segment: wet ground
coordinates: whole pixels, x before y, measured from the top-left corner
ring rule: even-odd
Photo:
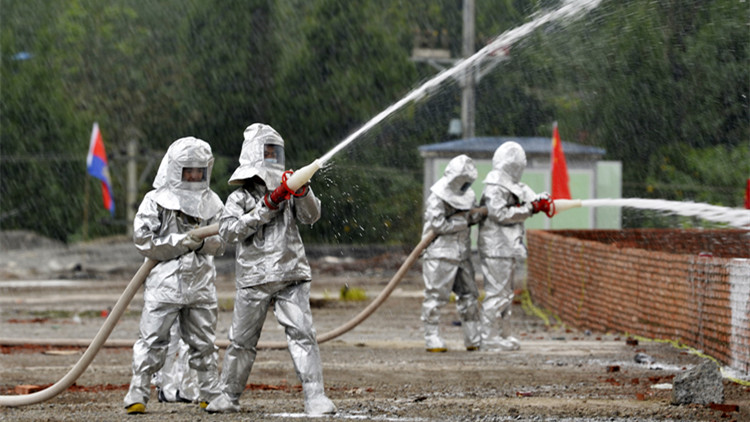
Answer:
[[[326,390],[339,409],[338,414],[320,420],[444,421],[713,421],[750,420],[750,387],[725,379],[725,406],[671,405],[671,384],[673,377],[705,360],[694,352],[665,343],[631,338],[623,333],[589,333],[567,328],[549,319],[520,294],[514,306],[514,329],[522,343],[521,351],[498,353],[465,351],[453,303],[444,310],[441,327],[450,351],[436,354],[424,352],[420,318],[422,283],[418,265],[412,269],[387,301],[359,326],[337,338],[321,344]],[[40,247],[10,250],[7,245],[0,255],[0,336],[4,339],[32,339],[38,346],[3,346],[0,355],[0,395],[14,394],[18,385],[46,386],[59,380],[80,358],[83,347],[42,345],[58,339],[90,341],[141,262],[131,245],[119,238],[69,249],[32,241]],[[110,337],[122,347],[105,347],[72,388],[46,402],[14,408],[0,408],[0,420],[37,421],[124,420],[123,398],[129,383],[131,351],[126,345],[135,340],[142,299],[140,291]],[[347,251],[309,248],[313,270],[313,317],[319,334],[330,331],[357,315],[383,288],[409,252],[397,250]],[[260,350],[242,402],[242,413],[231,415],[209,415],[191,404],[161,404],[153,396],[145,415],[129,418],[144,421],[216,420],[261,420],[280,421],[304,419],[302,396],[287,350]],[[233,289],[231,258],[218,260],[220,305],[219,340],[225,340],[231,316]],[[284,342],[284,334],[270,313],[260,342]],[[365,300],[340,300],[342,287],[355,299],[364,291]],[[636,363],[637,353],[648,354],[652,363]]]

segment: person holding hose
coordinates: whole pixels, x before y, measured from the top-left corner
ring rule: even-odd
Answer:
[[[485,297],[482,303],[481,318],[482,325],[481,336],[481,350],[496,351],[507,351],[520,349],[520,342],[511,335],[511,307],[514,293],[512,283],[515,268],[518,260],[526,258],[527,252],[524,242],[525,229],[524,220],[539,212],[549,213],[551,202],[548,194],[544,193],[538,195],[520,180],[527,163],[524,149],[517,142],[506,142],[497,148],[493,156],[492,169],[485,179],[480,205],[487,208],[487,217],[479,223],[478,240],[478,249],[484,281]]]
[[[310,295],[311,271],[296,223],[313,224],[320,218],[321,209],[320,202],[307,183],[294,192],[281,196],[277,195],[284,171],[284,141],[277,131],[265,124],[255,123],[246,128],[240,158],[240,165],[230,178],[229,184],[241,186],[228,197],[218,231],[227,243],[236,244],[236,293],[232,323],[229,334],[230,344],[225,354],[220,381],[221,395],[210,403],[206,410],[211,413],[240,411],[239,399],[244,390],[257,354],[256,348],[269,306],[273,308],[277,320],[285,329],[289,350],[297,376],[302,384],[305,412],[310,416],[336,413],[336,405],[325,395],[321,360],[309,302]]]
[[[197,381],[197,371],[189,366],[190,346],[181,339],[179,328],[179,318],[176,318],[170,330],[170,339],[164,364],[152,377],[152,384],[156,387],[158,401],[168,403],[200,403],[200,391]],[[155,189],[165,185],[169,159],[169,155],[165,154],[158,170],[154,185]],[[190,178],[191,171],[187,171],[186,178]],[[218,363],[218,348],[215,352]],[[215,301],[217,308],[219,303]]]
[[[475,205],[475,195],[471,187],[477,176],[477,170],[472,159],[465,155],[459,155],[449,162],[442,177],[430,188],[431,192],[426,201],[424,216],[423,236],[433,230],[438,236],[423,252],[423,276],[425,287],[421,318],[424,324],[426,348],[427,352],[444,352],[448,350],[439,332],[440,312],[449,301],[451,291],[457,295],[456,304],[464,335],[464,345],[469,352],[480,348],[478,295],[471,255],[470,225],[477,223],[481,218],[480,214],[470,212]]]
[[[153,185],[155,189],[147,193],[140,205],[134,220],[134,243],[139,252],[147,258],[159,261],[145,280],[144,302],[139,329],[139,338],[133,346],[132,379],[124,403],[128,414],[144,413],[151,393],[150,384],[151,378],[164,364],[170,341],[170,330],[178,319],[180,337],[189,347],[189,366],[196,371],[201,407],[205,407],[214,396],[218,377],[215,334],[218,312],[215,284],[216,273],[213,258],[224,254],[225,244],[219,235],[210,236],[202,240],[191,235],[191,230],[217,223],[223,209],[222,201],[210,188],[210,177],[214,160],[210,145],[204,141],[193,137],[186,137],[177,140],[170,146],[162,162]]]

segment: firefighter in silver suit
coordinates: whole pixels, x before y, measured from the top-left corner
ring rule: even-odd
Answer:
[[[433,230],[438,236],[423,252],[423,276],[425,287],[421,318],[424,324],[426,348],[427,352],[445,352],[447,347],[439,332],[439,321],[441,311],[449,301],[451,292],[455,293],[458,314],[461,321],[466,349],[470,351],[480,348],[478,294],[471,254],[470,226],[478,222],[480,215],[470,212],[475,205],[475,195],[471,187],[477,176],[477,170],[471,158],[465,155],[459,155],[449,162],[442,177],[430,188],[431,192],[426,202],[424,215],[423,236]]]
[[[220,236],[216,235],[201,239],[189,234],[191,230],[217,223],[224,207],[220,199],[209,187],[211,172],[214,160],[209,143],[193,137],[186,137],[177,140],[170,146],[154,181],[155,189],[147,193],[140,205],[134,220],[134,240],[136,248],[144,257],[159,261],[147,277],[144,289],[144,306],[141,316],[139,338],[133,346],[132,377],[129,390],[124,399],[127,414],[144,413],[150,394],[151,376],[163,366],[170,341],[170,329],[179,319],[179,336],[189,347],[189,366],[196,370],[201,406],[205,406],[214,397],[217,381],[215,334],[218,311],[216,294],[214,257],[223,254],[225,245]]]
[[[515,269],[518,261],[526,258],[527,253],[524,241],[525,230],[524,221],[537,212],[547,211],[550,204],[549,196],[545,193],[538,195],[520,180],[526,166],[526,157],[523,149],[517,142],[506,142],[497,148],[493,156],[492,169],[484,180],[485,187],[479,205],[487,207],[487,217],[479,223],[478,248],[484,281],[485,297],[482,303],[481,317],[482,327],[481,349],[492,351],[507,351],[520,349],[520,342],[511,334],[511,307],[514,294],[512,283]]]
[[[321,360],[309,302],[311,278],[311,271],[297,226],[298,222],[304,224],[314,224],[320,217],[321,209],[319,200],[307,184],[276,204],[270,194],[279,187],[284,169],[284,140],[271,126],[255,123],[246,128],[240,158],[240,165],[230,178],[229,184],[241,186],[228,197],[218,231],[227,243],[236,244],[236,293],[232,323],[229,335],[230,345],[225,353],[221,376],[221,395],[209,404],[207,412],[236,412],[240,410],[239,399],[245,387],[257,354],[256,346],[259,339],[268,308],[272,307],[277,320],[285,329],[289,351],[298,377],[302,384],[305,412],[309,415],[335,414],[336,406],[325,396]]]

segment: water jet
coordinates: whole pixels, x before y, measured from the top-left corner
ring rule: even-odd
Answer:
[[[575,0],[565,2],[562,6],[555,10],[539,16],[527,23],[502,34],[479,51],[429,80],[377,115],[337,145],[323,156],[297,171],[290,174],[283,184],[272,193],[280,197],[292,194],[310,180],[314,174],[328,162],[332,157],[393,113],[411,102],[423,99],[445,81],[454,78],[471,67],[480,64],[481,60],[491,55],[497,50],[512,44],[541,26],[552,21],[576,17],[579,13],[594,9],[602,0]],[[0,406],[18,406],[34,404],[53,398],[72,385],[91,363],[151,270],[158,262],[148,258],[131,280],[90,345],[76,364],[62,379],[46,389],[32,394],[20,396],[0,396]],[[385,300],[409,268],[418,259],[420,252],[434,239],[435,234],[431,232],[424,236],[392,279],[377,298],[355,318],[340,328],[318,337],[319,342],[338,336],[351,329],[368,316]],[[211,225],[193,231],[192,234],[202,238],[217,234],[219,225]]]

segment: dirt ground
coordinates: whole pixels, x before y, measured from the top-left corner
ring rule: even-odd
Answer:
[[[422,282],[419,262],[378,310],[355,329],[320,345],[327,392],[340,411],[320,420],[431,421],[750,421],[750,387],[724,379],[725,406],[671,405],[671,384],[674,376],[701,363],[706,358],[666,343],[630,338],[625,334],[580,332],[547,319],[521,294],[514,306],[514,330],[522,343],[521,351],[497,353],[465,351],[453,303],[444,310],[441,328],[450,350],[445,353],[425,353],[420,322]],[[93,339],[105,317],[142,261],[126,239],[114,239],[70,247],[34,239],[0,238],[0,337],[4,339]],[[308,248],[313,270],[313,316],[319,336],[343,324],[361,311],[379,293],[404,260],[409,250],[343,250],[339,248]],[[27,421],[125,420],[123,401],[129,379],[132,353],[129,347],[105,347],[73,386],[60,395],[42,403],[12,408],[0,407],[0,420]],[[302,394],[287,350],[260,350],[245,394],[241,397],[242,413],[227,415],[209,415],[192,404],[161,404],[153,394],[145,415],[126,418],[141,421],[201,420],[206,421],[254,420],[281,421],[304,419]],[[0,395],[14,394],[18,385],[47,386],[59,380],[80,359],[83,347],[1,345],[0,352]],[[220,309],[218,340],[226,340],[234,293],[231,255],[217,260]],[[109,338],[128,343],[136,338],[142,298],[139,292]],[[270,312],[260,342],[284,341],[284,334]],[[366,300],[340,300],[341,288],[366,292]],[[637,353],[649,355],[652,363],[636,363]]]

